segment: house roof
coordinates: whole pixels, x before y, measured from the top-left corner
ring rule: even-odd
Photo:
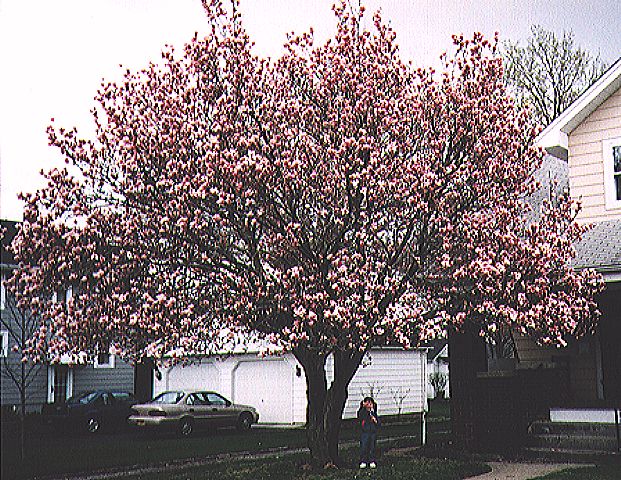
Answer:
[[[0,220],[0,226],[2,230],[0,233],[1,238],[0,245],[0,263],[3,267],[8,266],[14,266],[16,263],[13,253],[8,249],[13,239],[17,233],[18,222],[6,220]]]
[[[443,349],[445,348],[448,343],[448,339],[435,339],[437,340],[432,340],[424,343],[423,346],[429,348],[428,354],[427,355],[428,361],[435,361],[437,357],[441,354]]]
[[[582,94],[560,115],[540,133],[536,140],[537,144],[545,149],[550,153],[567,161],[568,135],[572,131],[608,98],[621,87],[621,58],[619,58],[607,71]]]
[[[621,219],[617,218],[594,224],[583,236],[580,242],[574,245],[577,255],[571,263],[577,269],[592,268],[603,274],[605,281],[621,281],[621,238]],[[569,186],[568,178],[569,168],[567,162],[552,155],[546,155],[539,170],[535,174],[535,178],[541,185],[539,189],[527,199],[533,210],[526,215],[526,222],[537,222],[541,206],[544,200],[549,198],[550,193],[559,194]]]
[[[540,217],[541,208],[545,200],[549,200],[551,196],[557,196],[562,194],[569,187],[569,168],[567,162],[552,155],[546,155],[543,160],[541,165],[538,170],[534,173],[534,179],[539,183],[540,187],[526,199],[532,210],[526,214],[526,222],[530,223],[538,221]]]
[[[576,268],[593,268],[604,274],[615,272],[621,272],[621,219],[613,219],[595,224],[591,229],[584,234],[582,239],[579,243],[575,245],[576,252],[576,256],[573,263]]]
[[[543,164],[543,172],[549,176],[551,180],[556,180],[559,186],[568,186],[568,169],[566,162],[568,158],[568,136],[575,128],[621,87],[621,58],[619,58],[607,71],[582,94],[537,137],[536,143],[545,149],[549,154]],[[621,219],[613,219],[595,224],[591,229],[584,234],[580,242],[575,245],[576,257],[572,263],[576,269],[593,268],[603,274],[606,281],[614,281],[621,280]],[[543,187],[539,193],[544,194],[552,183],[544,178],[538,178]],[[531,203],[535,210],[541,199],[535,194]],[[557,158],[566,164],[564,168],[551,158]]]

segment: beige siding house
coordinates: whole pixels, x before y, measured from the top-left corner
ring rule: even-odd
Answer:
[[[597,299],[601,317],[594,333],[578,340],[570,340],[566,348],[542,347],[529,338],[516,338],[511,353],[501,353],[514,358],[500,358],[474,331],[450,335],[451,367],[451,414],[454,440],[466,448],[498,450],[528,447],[537,454],[564,454],[573,459],[588,451],[587,455],[621,451],[621,443],[616,434],[615,422],[621,417],[621,58],[539,135],[537,142],[548,154],[536,176],[544,187],[528,199],[535,213],[553,189],[560,191],[568,188],[571,196],[583,204],[577,220],[590,227],[578,244],[574,245],[576,252],[573,267],[577,269],[592,268],[601,273],[606,287]]]
[[[605,221],[621,219],[621,61],[617,61],[606,73],[540,135],[539,144],[552,154],[568,161],[569,185],[572,197],[581,200],[583,208],[578,218],[581,223],[597,223]]]
[[[592,226],[581,242],[575,246],[577,255],[574,263],[576,268],[594,268],[601,273],[606,283],[606,288],[599,300],[602,317],[596,334],[575,343],[564,350],[539,348],[524,338],[520,342],[520,361],[530,366],[564,364],[568,371],[569,395],[567,406],[618,406],[621,400],[621,58],[562,114],[539,135],[538,142],[551,155],[566,162],[567,178],[570,195],[581,202],[582,208],[577,218],[578,222]]]
[[[592,113],[574,130],[569,135],[568,144],[569,152],[570,190],[575,197],[582,199],[583,209],[579,217],[580,221],[588,223],[621,218],[621,202],[617,197],[617,190],[612,159],[614,147],[621,149],[621,89],[619,89]]]

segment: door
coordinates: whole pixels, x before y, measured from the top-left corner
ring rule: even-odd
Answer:
[[[56,365],[48,367],[48,403],[63,403],[72,395],[73,383],[73,370],[68,367],[68,365]]]
[[[230,402],[218,394],[211,392],[206,393],[210,411],[209,414],[217,426],[236,425],[238,414],[232,407]]]
[[[109,392],[105,392],[101,394],[99,404],[99,408],[100,416],[103,421],[104,425],[114,424],[119,422],[117,415],[116,407],[114,397]]]
[[[196,424],[200,426],[216,426],[216,421],[215,416],[211,415],[211,408],[204,392],[197,392],[188,396],[186,403],[187,412],[193,419]]]
[[[132,413],[131,406],[136,403],[135,398],[130,394],[126,392],[112,392],[115,419],[123,425],[126,425],[127,419]]]
[[[606,403],[612,406],[617,406],[621,401],[621,287],[614,284],[609,284],[606,291],[600,297],[599,305],[602,315],[599,324],[599,338],[601,349],[601,364],[602,370],[601,381],[603,384],[603,395]]]
[[[134,368],[134,394],[136,399],[140,402],[146,402],[153,398],[154,388],[154,367],[153,362],[149,359],[145,360],[145,361],[137,363]]]
[[[295,371],[294,367],[284,359],[262,359],[240,362],[234,372],[233,389],[233,400],[235,404],[242,404],[251,406],[257,409],[260,423],[293,423],[293,382]]]

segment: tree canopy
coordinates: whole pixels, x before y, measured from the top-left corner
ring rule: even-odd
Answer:
[[[213,352],[232,340],[258,335],[294,354],[304,368],[308,387],[308,430],[312,456],[319,463],[338,460],[338,433],[349,382],[370,346],[389,343],[407,346],[468,322],[486,336],[503,328],[515,329],[550,344],[564,343],[565,336],[589,332],[597,313],[593,297],[600,284],[594,272],[571,270],[572,246],[584,229],[575,222],[576,205],[566,196],[544,204],[538,222],[525,222],[526,197],[538,187],[532,176],[542,161],[542,152],[531,145],[536,132],[507,93],[495,40],[454,38],[454,52],[446,56],[443,72],[416,68],[400,59],[394,31],[375,13],[371,28],[363,29],[364,8],[353,13],[344,3],[334,8],[338,30],[326,44],[315,46],[312,32],[289,38],[284,54],[274,61],[256,57],[237,9],[229,14],[217,0],[205,6],[213,27],[205,38],[193,38],[180,53],[167,48],[160,63],[126,74],[122,82],[102,84],[93,113],[97,128],[96,138],[82,139],[75,129],[49,128],[50,143],[60,149],[70,167],[47,173],[48,186],[26,196],[24,221],[14,247],[21,265],[11,283],[16,292],[43,320],[31,352],[40,358],[110,349],[128,358],[180,359],[189,354]],[[67,303],[56,301],[51,292],[72,286],[74,294]],[[328,386],[324,368],[327,355],[334,355],[334,381]]]

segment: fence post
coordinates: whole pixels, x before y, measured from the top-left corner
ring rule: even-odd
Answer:
[[[619,432],[619,409],[615,407],[615,429],[617,433],[617,452],[621,452],[621,432]]]
[[[422,415],[422,446],[426,445],[427,438],[426,419],[426,412],[427,411],[423,410]]]

